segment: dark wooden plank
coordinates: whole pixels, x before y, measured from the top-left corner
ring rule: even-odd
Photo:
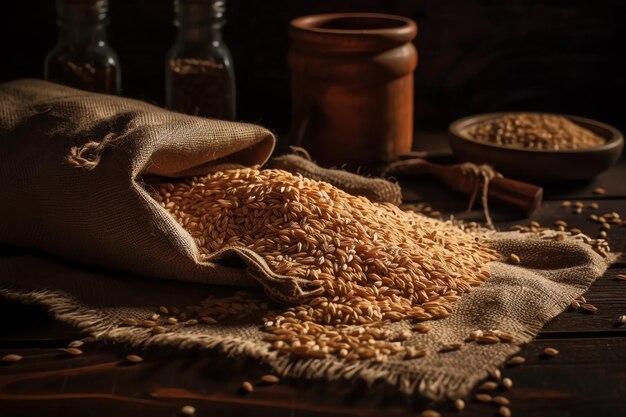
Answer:
[[[573,208],[565,208],[561,206],[562,200],[546,201],[538,211],[529,219],[518,219],[510,221],[501,221],[497,223],[498,230],[507,230],[509,227],[517,224],[528,225],[531,220],[539,222],[542,226],[553,228],[555,220],[563,220],[567,222],[568,228],[578,228],[584,233],[593,238],[597,237],[602,229],[600,224],[591,220],[590,215],[594,214],[598,216],[608,213],[616,212],[626,220],[626,199],[598,199],[580,200],[568,198],[567,201],[575,202],[578,201],[584,202],[585,206],[580,214],[576,213]],[[611,225],[611,229],[607,231],[609,243],[614,251],[623,253],[626,249],[626,223],[619,225]],[[599,209],[592,209],[588,207],[593,203],[599,204]],[[497,211],[496,215],[502,214]]]
[[[626,218],[626,198],[595,195],[591,193],[575,197],[565,197],[550,195],[550,189],[544,186],[544,201],[541,207],[533,214],[532,219],[543,223],[550,224],[558,218],[564,219],[578,225],[584,224],[595,225],[594,234],[599,230],[599,225],[587,221],[588,216],[593,213],[600,215],[604,213],[614,211]],[[468,207],[469,195],[452,191],[444,187],[440,181],[428,175],[399,178],[399,182],[403,188],[403,202],[408,203],[426,203],[446,215],[453,215],[470,220],[485,221],[481,206],[477,202],[471,213],[465,213]],[[490,202],[490,209],[493,220],[500,228],[505,228],[510,225],[529,221],[526,215],[513,210],[509,207],[500,205],[496,202]],[[580,214],[575,214],[572,210],[560,209],[560,203],[566,200],[583,202],[586,206]],[[596,203],[601,207],[596,210],[592,210],[587,207],[592,203]],[[626,178],[626,168],[622,177]],[[614,228],[618,230],[625,230],[618,227]]]
[[[623,416],[626,394],[626,338],[601,338],[599,339],[572,339],[537,341],[526,346],[522,354],[527,358],[527,363],[518,367],[508,368],[502,373],[514,380],[514,387],[506,396],[511,399],[514,415],[533,416],[543,415],[548,416],[558,415],[569,416]],[[545,347],[557,348],[561,353],[553,358],[547,358],[542,353]]]
[[[259,383],[260,377],[270,370],[253,360],[242,358],[227,358],[214,352],[178,352],[166,350],[143,352],[146,362],[130,366],[122,362],[124,355],[130,352],[119,345],[113,346],[94,345],[84,347],[85,355],[80,357],[66,357],[51,349],[25,349],[17,351],[26,357],[23,361],[0,368],[0,400],[8,407],[7,412],[15,410],[41,402],[56,404],[64,407],[72,407],[76,400],[93,404],[108,403],[120,403],[119,412],[130,416],[139,406],[148,408],[153,415],[172,415],[171,405],[178,409],[189,402],[213,415],[228,415],[233,414],[257,416],[272,415],[375,415],[391,401],[396,405],[389,409],[390,415],[404,415],[406,406],[411,404],[411,398],[401,396],[388,388],[367,394],[368,390],[364,384],[320,383],[313,381],[298,381],[286,380],[275,386],[265,386]],[[252,395],[243,395],[240,388],[244,380],[255,382],[256,390]],[[96,410],[94,415],[107,415]],[[5,354],[9,350],[1,350],[0,354]],[[82,410],[80,404],[75,411]]]
[[[86,406],[93,416],[150,414],[156,416],[174,415],[184,404],[193,404],[199,411],[198,415],[303,416],[373,416],[383,414],[391,416],[415,415],[420,409],[433,406],[453,416],[450,404],[427,404],[416,397],[401,395],[382,383],[370,388],[361,383],[283,380],[275,386],[262,385],[258,380],[269,368],[248,359],[227,358],[212,352],[176,352],[163,350],[142,353],[147,362],[131,365],[122,362],[128,351],[121,346],[86,345],[84,357],[67,357],[53,349],[24,349],[17,351],[26,357],[22,362],[0,367],[0,402],[8,415],[25,415],[48,409],[47,415],[83,415]],[[511,399],[514,415],[551,415],[547,410],[558,408],[560,415],[589,416],[593,409],[605,416],[618,416],[626,394],[626,338],[602,338],[598,339],[565,339],[533,342],[522,353],[528,360],[523,366],[504,368],[503,375],[514,380],[514,388],[503,394]],[[464,416],[492,415],[494,407],[469,401]],[[241,394],[240,385],[245,379],[255,383],[255,393],[246,395]],[[545,347],[554,347],[562,353],[551,359],[541,354]],[[0,348],[0,355],[15,351]]]
[[[80,337],[81,333],[78,329],[52,318],[50,314],[41,306],[27,305],[14,301],[0,298],[0,326],[3,330],[3,334],[0,338],[0,346],[5,348],[26,346],[35,347],[56,346],[61,343]]]
[[[626,282],[612,279],[609,275],[601,278],[593,285],[585,296],[588,302],[599,308],[598,313],[592,314],[570,308],[546,325],[539,335],[540,338],[572,337],[576,334],[580,337],[597,337],[603,335],[622,336],[626,337],[626,326],[617,324],[617,317],[626,314]],[[622,269],[618,272],[626,273],[626,269]]]

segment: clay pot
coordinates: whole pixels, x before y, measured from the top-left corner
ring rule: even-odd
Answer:
[[[417,52],[411,41],[416,37],[417,25],[410,19],[394,15],[353,13],[304,16],[291,21],[290,31],[293,43],[289,56],[289,61],[292,72],[292,143],[307,149],[319,164],[327,166],[346,166],[350,169],[364,168],[370,169],[398,155],[411,150],[413,131],[413,74],[417,64]]]

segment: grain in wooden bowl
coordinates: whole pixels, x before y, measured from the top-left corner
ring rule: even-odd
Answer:
[[[456,157],[461,160],[480,164],[487,163],[506,176],[540,183],[586,179],[593,177],[608,169],[619,157],[623,149],[623,134],[612,126],[593,120],[575,116],[528,112],[512,112],[510,113],[493,113],[466,117],[456,121],[450,125],[450,145]]]
[[[543,150],[575,150],[593,148],[604,144],[605,140],[594,132],[579,125],[562,116],[556,115],[536,113],[521,113],[517,114],[507,114],[483,121],[470,127],[467,132],[473,139],[482,142],[517,148]]]

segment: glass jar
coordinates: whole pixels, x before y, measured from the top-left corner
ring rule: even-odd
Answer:
[[[166,63],[166,103],[169,108],[184,113],[206,117],[230,120],[235,120],[235,82],[231,56],[228,48],[222,41],[221,29],[225,23],[225,0],[174,0],[175,16],[174,24],[178,27],[178,36],[176,42],[167,54]]]
[[[48,54],[45,59],[44,72],[45,79],[51,81],[77,88],[100,93],[115,94],[120,94],[120,69],[117,55],[107,42],[106,27],[108,23],[108,0],[57,0],[57,8],[59,32],[59,38],[57,44]]]

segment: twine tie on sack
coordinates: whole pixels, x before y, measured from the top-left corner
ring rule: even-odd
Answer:
[[[67,155],[66,160],[69,164],[79,168],[83,168],[89,170],[91,170],[98,166],[104,149],[111,140],[114,135],[110,132],[99,142],[91,140],[79,146],[71,146],[69,155]]]
[[[289,147],[293,154],[297,155],[309,161],[313,161],[313,159],[310,154],[305,148],[298,146],[291,146]]]
[[[503,176],[490,166],[485,164],[477,165],[469,162],[462,164],[461,168],[464,175],[470,176],[474,176],[474,190],[472,191],[468,205],[467,212],[471,211],[474,205],[479,192],[482,190],[481,200],[486,221],[488,227],[494,229],[488,205],[488,193],[490,181],[494,178],[500,178]]]
[[[492,229],[494,228],[490,214],[488,204],[488,194],[490,181],[496,178],[504,177],[490,166],[485,164],[479,165],[467,162],[462,164],[450,166],[442,166],[431,163],[422,158],[411,158],[394,161],[383,167],[381,174],[384,178],[394,174],[432,174],[438,177],[452,188],[464,192],[468,192],[467,188],[459,184],[469,184],[469,189],[470,197],[466,213],[471,211],[475,203],[478,193],[482,191],[481,199],[487,226]],[[450,182],[451,176],[442,174],[440,169],[445,168],[453,168],[460,167],[460,172],[453,174],[457,177],[463,177],[460,179],[454,178],[454,181]]]

